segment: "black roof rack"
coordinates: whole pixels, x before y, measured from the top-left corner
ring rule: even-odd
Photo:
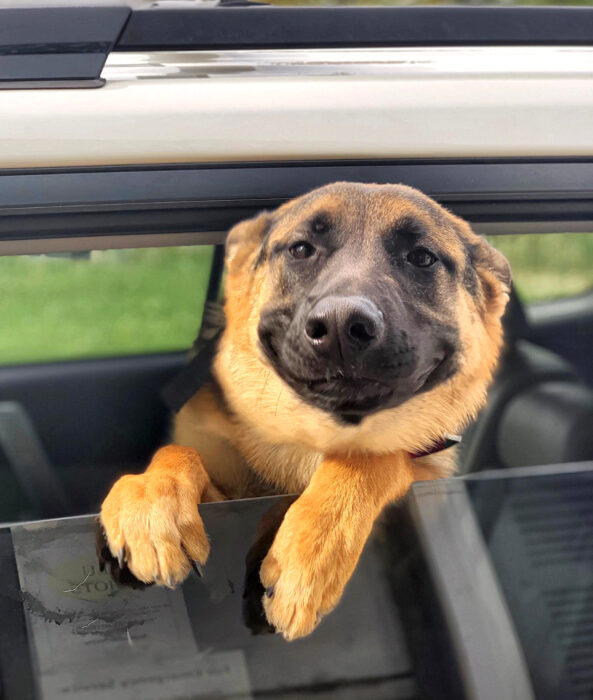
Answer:
[[[105,62],[131,13],[130,7],[122,6],[106,6],[62,7],[51,6],[43,7],[0,8],[0,86],[3,82],[5,87],[29,86],[30,81],[64,81],[74,81],[77,86],[83,81],[93,81],[100,86],[100,75]]]
[[[43,86],[61,81],[67,86],[100,85],[101,70],[110,51],[259,49],[286,48],[324,48],[511,45],[518,46],[556,45],[579,46],[593,45],[593,8],[575,7],[276,7],[236,0],[224,0],[219,6],[167,7],[166,3],[134,8],[124,5],[18,7],[16,0],[15,7],[0,8],[0,87],[31,87],[31,80]]]
[[[593,8],[521,7],[293,7],[252,6],[248,7],[215,7],[207,9],[145,9],[134,11],[114,50],[123,51],[181,49],[323,48],[518,45],[593,45]]]

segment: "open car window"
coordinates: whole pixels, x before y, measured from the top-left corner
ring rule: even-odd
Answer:
[[[0,318],[0,365],[183,351],[190,348],[198,334],[213,257],[213,246],[206,245],[93,251],[0,257],[0,290],[3,300]],[[511,263],[514,283],[519,297],[525,305],[593,295],[593,233],[547,233],[526,235],[503,234],[489,237],[489,241],[504,254]]]
[[[0,258],[0,292],[4,300],[0,314],[0,365],[179,351],[190,348],[198,333],[206,293],[213,253],[213,246],[181,247],[94,251],[31,256],[13,256]]]

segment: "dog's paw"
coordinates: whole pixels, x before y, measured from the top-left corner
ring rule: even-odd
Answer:
[[[284,517],[288,509],[296,499],[296,496],[285,496],[274,504],[264,515],[258,524],[256,538],[247,554],[243,596],[243,621],[253,634],[259,634],[272,633],[276,631],[266,618],[263,606],[264,589],[260,577],[260,571],[262,563],[269,551]]]
[[[352,550],[341,532],[329,530],[322,518],[311,517],[312,509],[302,496],[288,511],[271,548],[262,564],[260,578],[264,588],[263,605],[268,622],[289,641],[305,636],[312,632],[323,617],[336,606],[355,567],[360,551],[358,545]]]
[[[109,550],[123,568],[124,563],[136,578],[145,583],[155,583],[172,587],[186,579],[192,565],[199,573],[209,554],[209,544],[198,509],[201,482],[194,473],[197,459],[199,469],[203,470],[200,458],[193,449],[170,446],[158,451],[145,474],[124,476],[116,482],[102,505],[100,518]]]

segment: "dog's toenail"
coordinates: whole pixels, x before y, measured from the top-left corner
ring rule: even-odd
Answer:
[[[203,578],[203,570],[201,565],[198,561],[194,560],[190,560],[190,563],[194,571],[199,578]]]
[[[121,548],[118,552],[117,558],[120,569],[124,569],[123,568],[125,564],[125,552],[124,548]]]
[[[267,587],[265,590],[266,597],[270,598],[273,597],[274,593],[274,588],[273,586],[271,587]]]

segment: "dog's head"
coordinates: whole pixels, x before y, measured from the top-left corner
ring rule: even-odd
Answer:
[[[233,228],[227,242],[226,327],[216,368],[232,408],[284,441],[287,430],[303,441],[302,431],[295,426],[310,425],[311,446],[340,443],[340,432],[350,435],[368,425],[378,440],[378,431],[410,431],[403,416],[415,415],[420,440],[428,440],[460,426],[480,407],[503,341],[500,321],[508,296],[511,274],[506,259],[470,229],[469,225],[420,192],[406,186],[338,183],[318,189]]]

